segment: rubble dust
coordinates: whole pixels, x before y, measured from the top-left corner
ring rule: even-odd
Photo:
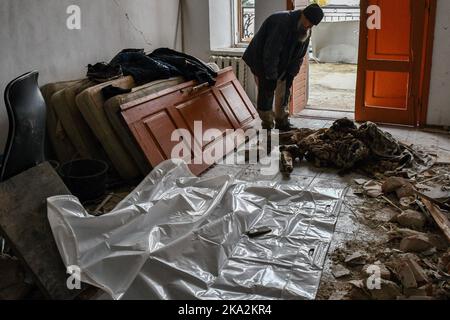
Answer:
[[[321,285],[316,298],[326,300],[387,300],[391,299],[414,300],[450,299],[450,249],[445,227],[449,224],[449,212],[445,209],[450,199],[441,193],[428,194],[428,198],[421,197],[423,189],[444,190],[449,186],[448,174],[450,173],[450,165],[436,165],[408,180],[402,177],[387,177],[383,179],[373,180],[356,179],[351,187],[354,195],[347,198],[344,204],[357,218],[357,223],[366,226],[381,236],[369,241],[353,240],[347,241],[330,253],[331,269],[341,271],[338,278],[332,273]],[[369,289],[370,279],[373,274],[370,269],[376,265],[380,271],[380,289]],[[438,211],[443,221],[439,221],[433,216],[432,211]],[[374,194],[374,185],[380,186],[381,194]],[[409,202],[400,203],[406,197],[411,197]],[[409,190],[406,194],[398,190]]]

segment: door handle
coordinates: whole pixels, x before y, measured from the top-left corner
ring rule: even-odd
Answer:
[[[201,84],[196,86],[183,89],[182,89],[179,91],[183,94],[192,94],[197,92],[204,88],[209,87],[209,83],[207,82]]]

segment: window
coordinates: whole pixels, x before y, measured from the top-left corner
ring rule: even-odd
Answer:
[[[237,4],[236,8],[237,10],[237,37],[236,41],[237,45],[242,44],[246,44],[250,42],[254,35],[255,31],[255,0],[236,0]]]

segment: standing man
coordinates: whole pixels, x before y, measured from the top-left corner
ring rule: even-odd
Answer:
[[[293,80],[299,72],[304,58],[308,51],[312,27],[319,24],[325,15],[319,5],[313,4],[303,10],[285,11],[273,14],[266,20],[252,40],[242,58],[250,68],[255,77],[258,88],[257,107],[262,123],[263,129],[271,130],[275,128],[281,131],[287,131],[292,129],[289,119],[289,113],[288,108]],[[274,95],[275,97],[275,113],[273,109]]]

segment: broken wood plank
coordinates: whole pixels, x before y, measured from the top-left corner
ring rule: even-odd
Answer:
[[[441,208],[443,208],[446,210],[450,210],[450,206],[448,204],[441,202],[426,195],[418,191],[415,191],[416,195],[430,202],[431,203],[433,203]]]
[[[396,209],[401,213],[403,212],[403,209],[402,209],[396,205],[390,200],[385,196],[380,197],[389,204]]]
[[[450,222],[448,218],[443,214],[439,208],[430,201],[422,197],[421,200],[425,205],[436,223],[440,229],[441,229],[448,241],[450,241]]]
[[[16,256],[31,273],[36,284],[47,298],[63,300],[74,299],[81,291],[79,290],[69,290],[66,285],[67,279],[66,270],[56,245],[47,217],[47,208],[46,199],[51,196],[71,194],[49,163],[44,163],[6,181],[0,184],[0,232],[7,241]]]

